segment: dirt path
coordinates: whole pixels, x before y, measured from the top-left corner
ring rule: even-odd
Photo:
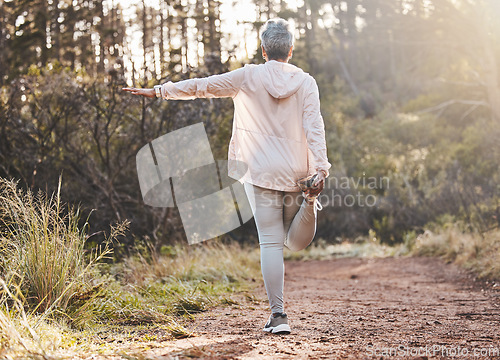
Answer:
[[[285,310],[289,316],[292,334],[283,336],[264,333],[261,329],[268,317],[267,300],[263,286],[259,286],[256,296],[257,301],[243,301],[237,306],[216,309],[198,315],[192,326],[196,328],[197,337],[164,343],[161,348],[148,350],[147,357],[151,359],[183,359],[192,358],[215,359],[333,359],[410,358],[414,359],[467,358],[473,359],[500,358],[500,285],[480,284],[457,267],[432,258],[400,258],[366,259],[349,258],[345,259],[286,263],[285,288]]]

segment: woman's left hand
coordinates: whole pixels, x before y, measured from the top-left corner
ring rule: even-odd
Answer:
[[[156,97],[156,94],[154,89],[149,89],[131,88],[122,88],[123,91],[129,92],[133,94],[134,95],[140,95],[145,97],[154,98]]]

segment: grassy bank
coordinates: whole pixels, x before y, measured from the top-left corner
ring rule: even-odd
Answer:
[[[454,263],[471,271],[481,279],[495,281],[500,281],[500,228],[482,234],[468,232],[460,230],[459,223],[442,228],[433,226],[433,231],[427,230],[423,233],[418,235],[413,232],[408,232],[403,243],[391,246],[382,243],[373,236],[360,238],[353,241],[347,240],[332,244],[320,239],[314,241],[308,248],[300,252],[293,252],[285,250],[285,259],[290,260],[310,260],[331,259],[343,257],[361,257],[366,258],[400,256],[433,256],[442,258],[447,262]]]
[[[189,337],[197,332],[192,326],[193,315],[219,305],[238,305],[239,298],[235,294],[245,295],[252,300],[251,288],[259,282],[258,253],[242,248],[236,244],[225,245],[215,241],[195,247],[177,246],[171,248],[173,254],[152,260],[137,256],[116,264],[103,266],[91,281],[97,282],[102,285],[98,293],[89,300],[80,302],[80,307],[73,306],[71,314],[56,307],[41,312],[27,304],[23,290],[17,284],[13,292],[11,285],[0,279],[0,358],[7,356],[15,357],[28,355],[42,358],[47,355],[80,354],[90,353],[113,354],[120,348],[127,348],[146,341],[161,341],[176,338]],[[80,319],[73,318],[75,312],[79,313]],[[88,321],[82,322],[83,317]]]
[[[258,249],[244,249],[237,244],[226,245],[219,241],[213,241],[194,246],[178,245],[162,248],[162,254],[144,251],[117,263],[103,261],[111,255],[111,243],[126,233],[127,223],[115,224],[102,245],[93,249],[88,248],[87,222],[80,228],[79,209],[68,209],[60,202],[59,191],[50,196],[20,191],[16,183],[1,178],[0,189],[0,358],[49,358],[60,356],[79,357],[89,353],[114,354],[121,348],[126,348],[145,341],[155,341],[191,336],[196,330],[190,326],[194,314],[221,304],[232,305],[238,304],[233,294],[249,292],[259,276]]]
[[[253,285],[261,284],[258,247],[245,248],[236,243],[226,244],[214,240],[191,246],[181,244],[163,247],[158,254],[152,250],[137,251],[135,255],[115,263],[111,261],[111,243],[121,236],[126,236],[127,223],[115,224],[100,247],[90,249],[86,221],[82,227],[78,209],[69,209],[60,203],[59,191],[49,196],[20,191],[15,182],[0,179],[0,358],[84,358],[92,354],[114,355],[136,347],[152,346],[168,339],[188,337],[197,332],[192,325],[195,314],[219,305],[238,306],[240,301],[256,301],[252,294]],[[320,239],[315,240],[306,250],[298,252],[285,251],[286,260],[304,260],[346,257],[438,256],[466,267],[486,279],[500,279],[500,230],[480,235],[461,232],[458,226],[450,226],[444,230],[428,231],[420,235],[409,232],[403,243],[396,246],[383,245],[373,234],[366,238],[332,244]]]
[[[461,231],[458,226],[452,226],[446,229],[434,232],[428,230],[416,238],[411,252],[413,255],[426,256],[437,256],[441,257],[447,261],[455,263],[472,271],[481,279],[494,280],[500,280],[500,230],[496,229],[482,234],[476,233],[469,233]]]

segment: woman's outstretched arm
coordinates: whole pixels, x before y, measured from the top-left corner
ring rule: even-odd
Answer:
[[[170,81],[162,85],[161,90],[161,96],[163,99],[182,100],[188,100],[198,98],[234,97],[239,91],[244,80],[244,67],[233,71],[218,75],[214,75],[204,78],[197,78],[180,81],[175,83]],[[122,88],[123,91],[129,92],[134,95],[139,95],[152,98],[156,97],[155,89]]]

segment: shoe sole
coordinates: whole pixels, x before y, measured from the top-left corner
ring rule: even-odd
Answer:
[[[263,330],[264,332],[268,332],[274,334],[290,334],[291,330],[288,324],[281,324],[275,327],[265,328]]]

